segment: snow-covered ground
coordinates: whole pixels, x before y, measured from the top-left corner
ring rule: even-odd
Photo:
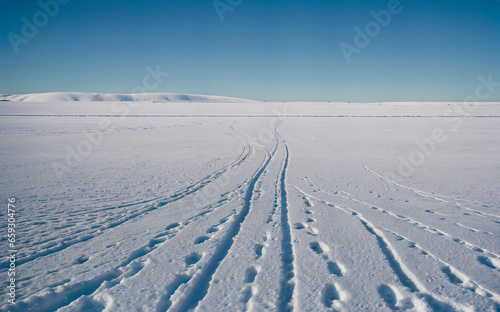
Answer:
[[[54,102],[77,101],[147,101],[182,102],[190,102],[194,101],[199,102],[254,102],[254,101],[221,96],[174,93],[148,93],[126,94],[120,94],[118,93],[112,94],[75,92],[51,92],[47,93],[17,94],[10,95],[4,94],[0,94],[0,101],[31,102]]]
[[[0,193],[5,205],[0,214],[2,224],[0,282],[8,286],[7,198],[16,197],[17,217],[16,305],[7,304],[8,296],[3,292],[0,311],[283,311],[500,311],[500,104],[489,103],[473,109],[458,103],[324,103],[200,102],[169,103],[139,102],[137,106],[116,102],[0,102]]]

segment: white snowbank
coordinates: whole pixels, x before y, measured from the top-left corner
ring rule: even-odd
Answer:
[[[98,100],[111,101],[157,101],[180,102],[253,102],[250,100],[220,96],[173,93],[149,93],[127,94],[110,94],[94,93],[72,92],[51,92],[49,93],[15,94],[13,95],[0,95],[0,100],[4,100],[20,102],[20,101],[35,102],[48,102],[71,101],[94,101]]]

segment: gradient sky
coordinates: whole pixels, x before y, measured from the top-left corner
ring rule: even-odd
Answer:
[[[221,95],[271,101],[462,101],[467,95],[473,95],[480,76],[492,75],[494,81],[500,81],[500,0],[401,0],[402,12],[392,16],[391,22],[358,54],[352,55],[352,61],[348,63],[339,46],[342,41],[354,45],[355,26],[364,29],[366,24],[374,19],[370,12],[386,9],[389,1],[368,0],[358,1],[312,0],[244,0],[232,10],[224,13],[224,21],[220,20],[212,0],[164,0],[160,1],[92,0],[72,0],[59,7],[59,12],[26,43],[20,44],[16,54],[9,38],[9,32],[22,36],[23,16],[31,21],[41,8],[37,1],[0,0],[0,93],[7,94],[64,91],[115,93],[130,93],[135,86],[141,85],[147,66],[154,68],[159,65],[161,70],[170,74],[152,92],[174,92]],[[486,101],[500,101],[500,86],[495,91]],[[226,4],[232,0],[220,0]]]

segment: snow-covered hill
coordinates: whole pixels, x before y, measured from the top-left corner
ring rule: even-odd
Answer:
[[[110,94],[94,93],[72,92],[52,92],[50,93],[14,94],[15,95],[0,95],[0,100],[14,101],[41,102],[77,101],[157,101],[180,102],[253,102],[250,100],[220,96],[174,93],[149,93],[127,94]]]

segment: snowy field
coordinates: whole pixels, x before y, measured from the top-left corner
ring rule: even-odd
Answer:
[[[0,193],[5,206],[0,211],[2,225],[0,279],[3,286],[8,285],[7,198],[16,197],[16,305],[7,304],[7,292],[2,292],[0,311],[431,311],[500,311],[500,104],[483,104],[474,110],[459,103],[254,103],[89,102],[0,102]]]

